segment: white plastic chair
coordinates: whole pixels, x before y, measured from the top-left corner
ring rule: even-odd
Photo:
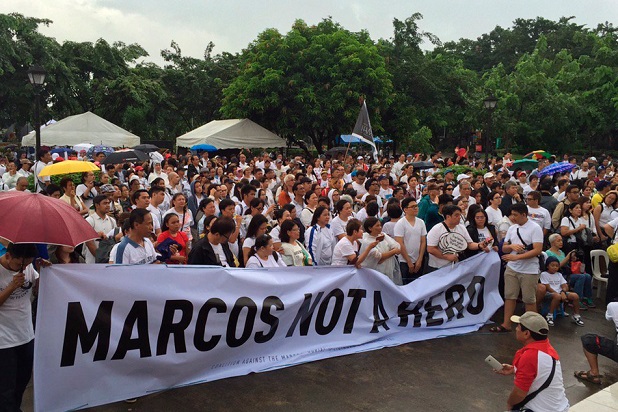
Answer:
[[[601,290],[601,284],[603,283],[607,284],[608,281],[607,276],[607,272],[602,272],[600,263],[600,259],[604,259],[605,263],[605,268],[609,267],[609,258],[606,251],[602,250],[593,250],[590,252],[592,267],[592,271],[593,281],[597,281],[597,298],[601,297],[600,296]],[[603,277],[604,274],[607,277]]]

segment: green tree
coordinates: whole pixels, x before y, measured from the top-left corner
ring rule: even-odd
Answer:
[[[324,143],[332,142],[337,135],[351,132],[359,111],[359,99],[366,96],[374,134],[381,132],[381,109],[387,105],[392,86],[391,77],[377,48],[366,32],[352,33],[330,19],[325,19],[315,26],[309,26],[301,20],[297,20],[288,34],[284,35],[273,29],[263,31],[241,56],[240,73],[224,91],[224,98],[220,113],[225,117],[248,117],[291,141],[309,138],[320,153]]]

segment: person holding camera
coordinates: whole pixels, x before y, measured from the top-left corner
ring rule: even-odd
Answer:
[[[527,311],[536,312],[536,292],[541,270],[539,256],[542,252],[544,239],[542,228],[537,224],[528,218],[528,207],[521,202],[511,205],[510,214],[514,223],[508,230],[504,239],[502,259],[507,262],[504,275],[505,289],[504,293],[505,297],[504,315],[503,324],[490,328],[490,332],[511,332],[511,317],[514,313],[518,296],[520,292]]]

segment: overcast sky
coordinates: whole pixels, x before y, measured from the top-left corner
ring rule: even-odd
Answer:
[[[240,52],[266,28],[275,28],[285,34],[296,19],[302,19],[311,25],[329,16],[348,30],[355,31],[366,29],[374,40],[392,37],[392,18],[403,20],[418,11],[425,17],[420,23],[421,30],[437,35],[443,42],[463,38],[475,38],[499,25],[508,28],[516,18],[534,18],[538,15],[555,21],[563,16],[576,16],[575,22],[594,28],[599,23],[609,22],[618,25],[618,0],[593,0],[589,2],[578,0],[393,0],[311,0],[307,1],[289,0],[229,0],[225,1],[199,0],[52,0],[1,0],[0,13],[16,12],[27,16],[52,19],[53,23],[49,28],[41,28],[43,34],[54,37],[59,41],[96,41],[99,37],[111,42],[139,43],[151,56],[145,60],[163,64],[159,51],[169,47],[171,40],[177,41],[184,54],[201,58],[209,40],[215,44],[215,54],[222,52]]]

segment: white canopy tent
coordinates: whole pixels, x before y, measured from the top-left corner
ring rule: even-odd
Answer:
[[[197,144],[210,144],[218,149],[255,148],[267,148],[286,147],[286,141],[275,134],[248,119],[231,119],[227,120],[216,120],[208,123],[177,138],[177,146],[182,147],[191,147]]]
[[[47,146],[73,146],[84,142],[88,142],[97,145],[104,145],[114,147],[131,147],[140,144],[140,137],[133,134],[110,122],[90,112],[85,113],[68,117],[41,129],[41,144]],[[36,136],[34,131],[22,137],[22,146],[35,146]]]

